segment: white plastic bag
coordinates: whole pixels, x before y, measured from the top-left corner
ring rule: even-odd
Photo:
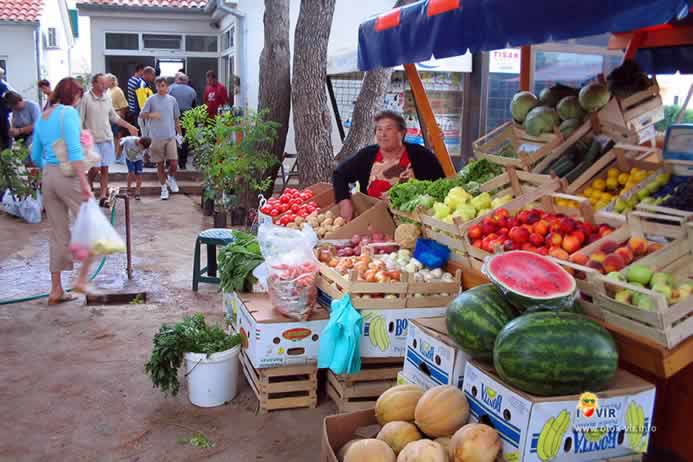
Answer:
[[[319,269],[318,263],[313,253],[313,248],[318,240],[316,234],[310,226],[306,226],[303,230],[296,230],[265,223],[260,225],[258,232],[258,240],[267,268],[267,285],[269,297],[275,309],[286,316],[298,320],[304,320],[308,319],[314,308],[317,301],[317,291],[316,280]]]
[[[41,192],[36,192],[36,198],[29,196],[18,204],[18,212],[20,217],[24,219],[27,223],[34,224],[40,223],[42,219],[42,212],[43,206]]]
[[[82,261],[90,255],[106,255],[115,253],[126,252],[126,247],[124,242],[100,210],[96,200],[93,198],[82,204],[72,231],[72,236],[69,248],[76,260]]]
[[[259,197],[259,202],[257,216],[257,221],[259,225],[264,223],[273,224],[273,219],[270,215],[264,214],[261,210],[267,203],[267,199],[261,194],[257,197]]]
[[[15,216],[19,216],[18,207],[18,201],[8,188],[4,193],[2,199],[2,210],[11,215]]]

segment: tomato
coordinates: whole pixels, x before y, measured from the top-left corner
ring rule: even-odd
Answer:
[[[285,193],[293,195],[294,194],[298,193],[298,190],[294,188],[287,188],[285,191]]]
[[[291,212],[295,214],[299,212],[301,209],[301,207],[299,205],[295,204],[290,207]]]
[[[310,213],[306,210],[302,210],[298,212],[298,216],[303,217],[301,218],[306,218],[309,214]]]
[[[291,199],[289,203],[291,204],[289,205],[298,205],[302,204],[303,201],[298,197],[295,197]]]
[[[318,208],[319,208],[318,204],[315,202],[310,201],[308,205],[309,205],[317,209]]]
[[[279,201],[280,203],[285,204],[289,203],[291,199],[290,198],[288,195],[282,195],[281,197],[280,195]]]
[[[293,221],[291,220],[289,215],[285,215],[280,218],[280,224],[283,225],[287,225]]]
[[[309,196],[309,198],[312,198],[314,194],[312,190],[308,189],[307,189],[303,192]]]
[[[305,193],[302,193],[297,196],[300,197],[302,201],[306,201],[310,199],[310,197],[309,195]]]
[[[288,219],[289,223],[294,222],[296,218],[296,214],[290,213],[289,212],[286,216]]]
[[[280,213],[284,213],[289,209],[289,205],[285,203],[283,203],[279,205],[278,208],[280,212]]]
[[[261,206],[260,211],[264,214],[269,214],[272,209],[272,207],[268,205],[266,205],[262,207]]]
[[[306,209],[309,213],[309,214],[315,211],[316,210],[317,210],[316,208],[310,205],[306,207]]]
[[[272,217],[275,217],[279,215],[280,213],[280,212],[277,208],[273,208],[269,211],[269,215]]]

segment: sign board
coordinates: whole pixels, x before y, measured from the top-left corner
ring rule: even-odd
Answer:
[[[489,52],[489,72],[492,73],[519,74],[521,65],[520,49],[514,48],[506,48],[508,49],[494,50]]]

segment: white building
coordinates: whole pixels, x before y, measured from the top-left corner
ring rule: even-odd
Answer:
[[[28,99],[39,101],[37,80],[46,78],[54,85],[62,78],[71,74],[71,50],[74,45],[74,31],[71,22],[70,13],[66,0],[3,0],[0,4],[0,65],[6,72],[6,78],[12,87]],[[77,18],[75,13],[73,20]]]

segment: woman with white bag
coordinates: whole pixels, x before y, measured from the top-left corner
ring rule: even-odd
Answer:
[[[43,170],[42,185],[45,208],[51,228],[50,235],[50,256],[51,288],[47,304],[52,305],[75,299],[64,291],[61,281],[61,271],[72,271],[73,260],[69,247],[70,240],[69,213],[77,216],[81,203],[93,197],[86,175],[88,167],[80,140],[80,117],[75,107],[79,104],[84,90],[75,78],[65,78],[59,82],[50,98],[50,104],[35,125],[31,157],[33,164]],[[88,271],[93,258],[89,256],[83,262],[76,282],[73,286],[73,292],[86,293],[88,285]]]

